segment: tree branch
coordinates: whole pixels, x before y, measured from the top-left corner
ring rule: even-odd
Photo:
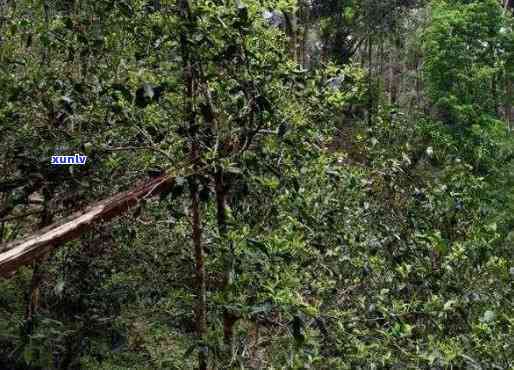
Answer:
[[[0,248],[0,268],[0,276],[10,276],[20,267],[43,256],[65,242],[73,239],[92,227],[96,222],[109,220],[123,213],[143,199],[152,196],[169,189],[174,185],[175,175],[164,174],[133,189],[116,195],[96,203],[60,221],[42,229],[24,240],[10,243]]]

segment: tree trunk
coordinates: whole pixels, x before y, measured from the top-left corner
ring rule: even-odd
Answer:
[[[374,100],[373,102],[374,97],[373,74],[373,41],[371,35],[368,38],[368,48],[367,52],[368,56],[368,125],[372,125],[373,116]]]
[[[195,275],[197,295],[197,300],[195,310],[195,316],[197,328],[197,334],[200,345],[198,357],[199,370],[207,370],[207,360],[208,356],[206,343],[207,325],[206,317],[207,313],[206,292],[206,277],[204,261],[204,252],[201,237],[202,233],[200,215],[200,202],[197,176],[194,175],[189,178],[191,201],[191,213],[192,237],[195,259]],[[189,116],[189,130],[191,134],[191,143],[190,158],[193,163],[199,158],[199,140],[195,131],[195,126],[196,120],[193,102],[195,94],[195,79],[191,62],[188,57],[186,60],[186,112]],[[196,163],[193,166],[196,170],[198,166]]]
[[[192,175],[189,179],[189,183],[191,200],[191,214],[192,238],[195,260],[195,286],[197,294],[197,301],[194,308],[195,314],[197,337],[199,345],[198,360],[198,368],[201,370],[207,370],[208,351],[206,343],[207,325],[206,278],[204,259],[200,213],[200,202],[198,184],[198,179],[196,175]],[[194,104],[196,96],[197,75],[195,66],[193,64],[195,60],[188,45],[188,36],[185,31],[180,35],[181,43],[181,50],[183,62],[183,70],[185,86],[185,104],[184,108],[188,123],[189,133],[189,137],[191,145],[190,152],[190,159],[193,164],[194,171],[198,170],[198,165],[197,161],[200,154],[200,146],[196,123],[196,112]],[[182,19],[186,21],[188,30],[194,29],[195,24],[188,0],[178,0],[178,6]]]
[[[28,337],[33,334],[34,328],[34,318],[37,313],[39,305],[40,289],[41,284],[44,279],[44,267],[43,265],[47,259],[46,255],[39,260],[33,262],[33,269],[31,281],[27,298],[27,305],[25,315],[25,321],[24,336]]]
[[[309,11],[309,4],[303,1],[298,1],[298,23],[301,23],[296,27],[300,28],[301,25],[301,35],[298,31],[299,42],[298,49],[297,61],[303,68],[307,68],[307,61],[308,57],[307,52],[307,45],[309,26],[309,20],[310,16]]]
[[[422,93],[423,89],[422,84],[422,77],[421,58],[418,56],[416,56],[416,83],[415,81],[416,87],[416,108],[417,110],[421,110],[422,106]]]
[[[509,130],[512,130],[512,123],[513,119],[512,114],[513,89],[512,85],[512,81],[511,77],[507,74],[506,79],[506,87],[505,102],[504,106],[506,123]]]
[[[499,116],[499,104],[498,100],[497,81],[497,75],[498,74],[494,73],[491,83],[491,93],[493,100],[493,109],[496,116]]]
[[[25,315],[25,334],[26,339],[33,334],[34,328],[34,318],[37,313],[39,306],[40,288],[45,276],[44,264],[48,258],[49,253],[47,253],[38,260],[33,261],[33,269],[29,292],[27,298],[27,305]],[[53,216],[49,209],[49,203],[53,193],[49,191],[45,191],[44,194],[45,201],[40,223],[39,228],[46,227],[52,223]]]
[[[396,100],[397,92],[396,80],[395,67],[396,67],[395,62],[394,53],[395,55],[395,51],[392,46],[390,50],[389,61],[389,104],[392,105],[396,104],[397,98]]]
[[[309,25],[308,21],[305,21],[303,25],[302,47],[302,57],[301,61],[303,69],[304,68],[310,68],[310,62],[312,57],[312,53],[310,53],[308,48],[309,38]]]
[[[297,38],[297,15],[293,12],[289,13],[284,11],[285,22],[286,26],[286,34],[288,35],[289,43],[289,51],[292,58],[296,60]]]
[[[48,2],[49,1],[45,0],[43,2],[43,8],[45,23],[45,31],[47,32],[49,31],[50,17],[50,11],[49,7]],[[49,55],[49,47],[45,47],[42,51],[43,55],[42,56],[42,64],[46,66],[47,67],[49,67],[50,58]]]
[[[380,76],[380,77],[383,81],[384,69],[384,38],[382,37],[380,37],[378,52],[378,72]]]
[[[201,237],[200,204],[198,186],[198,182],[195,176],[190,178],[190,189],[192,206],[191,207],[192,237],[194,249],[195,261],[195,275],[197,295],[197,301],[195,309],[195,316],[197,328],[197,334],[200,345],[198,359],[200,370],[207,370],[207,360],[208,356],[206,342],[205,344],[207,330],[206,311],[207,311],[206,294],[206,278],[204,260],[204,252]],[[198,148],[198,144],[193,144],[192,155],[197,154]]]
[[[224,174],[222,168],[218,167],[215,174],[215,184],[217,211],[217,223],[220,240],[225,244],[227,241],[227,235],[228,227],[226,217],[226,204],[227,188],[224,179]],[[223,315],[224,343],[226,347],[229,358],[232,358],[234,351],[234,345],[233,341],[234,333],[234,327],[239,318],[239,315],[224,308]],[[225,267],[225,273],[223,287],[228,298],[231,299],[230,294],[230,289],[233,283],[234,265],[234,255],[233,248],[230,246],[226,252]]]

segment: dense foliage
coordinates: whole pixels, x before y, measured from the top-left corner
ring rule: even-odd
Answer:
[[[0,242],[6,243],[22,237],[103,197],[131,187],[136,181],[168,171],[177,176],[174,188],[155,199],[149,199],[114,221],[101,224],[0,283],[0,369],[147,369],[231,368],[352,369],[450,368],[507,369],[514,367],[514,246],[514,142],[510,127],[513,121],[514,33],[510,2],[491,0],[444,1],[265,1],[155,0],[97,1],[27,0],[0,4]],[[51,166],[51,155],[86,153],[85,166]]]

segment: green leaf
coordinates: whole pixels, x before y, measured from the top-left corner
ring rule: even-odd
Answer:
[[[484,323],[488,323],[494,321],[496,317],[496,315],[494,311],[488,310],[484,312],[484,314],[480,320],[480,321]]]
[[[237,174],[241,174],[242,172],[243,171],[239,168],[234,166],[229,166],[225,168],[225,171],[229,173]]]
[[[23,359],[27,365],[30,365],[33,359],[33,353],[32,349],[30,345],[27,345],[24,350],[23,353]]]

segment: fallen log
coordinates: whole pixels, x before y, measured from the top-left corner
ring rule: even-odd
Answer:
[[[89,229],[96,223],[100,221],[107,221],[125,212],[140,201],[170,189],[174,184],[176,176],[164,174],[130,190],[92,204],[82,211],[78,211],[67,217],[38,231],[25,239],[12,242],[0,248],[0,276],[9,277],[20,267],[42,257],[60,245],[77,237]]]

